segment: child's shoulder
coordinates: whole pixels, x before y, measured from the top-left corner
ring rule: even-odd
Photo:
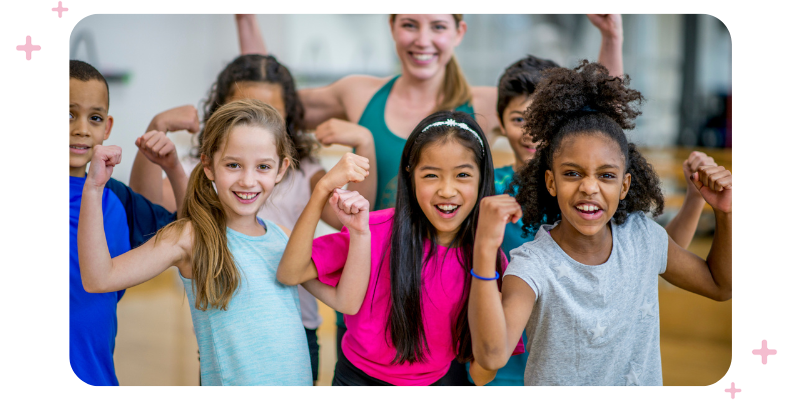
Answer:
[[[626,220],[623,224],[617,225],[617,229],[630,235],[635,237],[637,236],[643,236],[656,235],[662,233],[667,234],[664,228],[652,219],[648,217],[641,211],[629,213]]]
[[[395,208],[390,208],[388,209],[379,210],[375,211],[371,211],[369,214],[369,224],[374,225],[381,224],[392,221],[395,213]]]

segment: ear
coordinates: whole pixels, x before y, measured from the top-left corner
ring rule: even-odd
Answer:
[[[545,181],[547,189],[551,196],[555,197],[557,196],[557,192],[553,172],[550,170],[546,170],[545,173]]]
[[[507,134],[504,127],[502,116],[498,113],[496,113],[498,119],[500,123],[497,127],[498,129],[499,134],[503,136],[507,136]]]
[[[466,22],[462,20],[457,25],[457,36],[456,41],[454,47],[459,45],[467,31],[467,26]]]
[[[626,173],[623,179],[623,183],[622,188],[620,195],[620,200],[624,199],[626,196],[630,188],[631,182],[631,175],[630,173]]]
[[[201,162],[203,165],[204,170],[205,174],[209,180],[214,181],[214,176],[211,161],[205,154],[201,154]]]
[[[281,182],[290,165],[290,161],[288,157],[284,157],[278,171],[275,183],[277,184],[277,183]]]
[[[108,139],[110,135],[111,130],[113,126],[114,121],[112,116],[107,116],[106,120],[106,124],[104,136],[104,141]]]

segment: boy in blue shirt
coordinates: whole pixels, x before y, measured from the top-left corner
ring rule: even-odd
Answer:
[[[87,165],[91,159],[96,147],[109,137],[114,119],[108,115],[109,98],[107,82],[97,70],[85,62],[70,60],[70,307],[70,363],[74,372],[81,380],[92,385],[118,385],[113,360],[113,354],[117,329],[116,306],[125,291],[97,294],[85,292],[81,279],[77,249],[77,228]],[[162,227],[175,220],[177,214],[171,213],[134,192],[122,183],[111,178],[106,185],[103,196],[103,208],[105,233],[111,257],[115,257],[143,243]],[[161,154],[143,144],[143,152],[167,171],[174,188],[186,188],[186,176],[177,159],[174,147],[164,146]],[[183,198],[182,192],[176,194],[176,198]]]

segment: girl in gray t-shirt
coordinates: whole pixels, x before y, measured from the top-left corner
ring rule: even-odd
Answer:
[[[491,381],[495,371],[506,363],[524,328],[527,334],[529,356],[524,377],[526,385],[662,385],[659,337],[658,274],[676,286],[719,301],[731,299],[732,187],[731,173],[721,166],[702,166],[691,180],[714,210],[716,221],[715,237],[706,261],[678,246],[657,223],[646,217],[645,213],[661,214],[664,205],[657,175],[632,143],[628,142],[623,129],[631,129],[643,96],[628,86],[629,79],[612,78],[601,64],[584,62],[574,70],[562,68],[551,70],[537,88],[526,116],[526,130],[538,144],[537,155],[515,178],[516,199],[504,194],[482,199],[474,255],[475,259],[469,303],[469,317],[475,360],[470,371],[477,384]],[[544,219],[557,223],[542,226],[533,240],[512,251],[500,294],[493,275],[497,250],[502,242],[505,224],[521,219],[527,232]]]

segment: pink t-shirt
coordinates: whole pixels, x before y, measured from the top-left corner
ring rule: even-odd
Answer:
[[[436,245],[437,254],[430,263],[423,266],[422,310],[424,327],[429,350],[426,354],[426,362],[391,364],[397,352],[391,341],[391,336],[386,327],[390,309],[390,262],[388,253],[394,212],[394,208],[370,212],[369,222],[371,233],[371,275],[364,302],[357,315],[344,315],[347,330],[342,341],[342,350],[349,361],[368,375],[395,385],[430,385],[445,375],[456,355],[452,345],[452,327],[462,301],[462,293],[466,277],[455,250]],[[331,286],[337,285],[346,260],[349,246],[349,233],[345,227],[342,232],[319,237],[313,241],[312,258],[317,267],[320,281]],[[515,353],[524,351],[521,340]],[[508,264],[503,255],[503,269]]]

